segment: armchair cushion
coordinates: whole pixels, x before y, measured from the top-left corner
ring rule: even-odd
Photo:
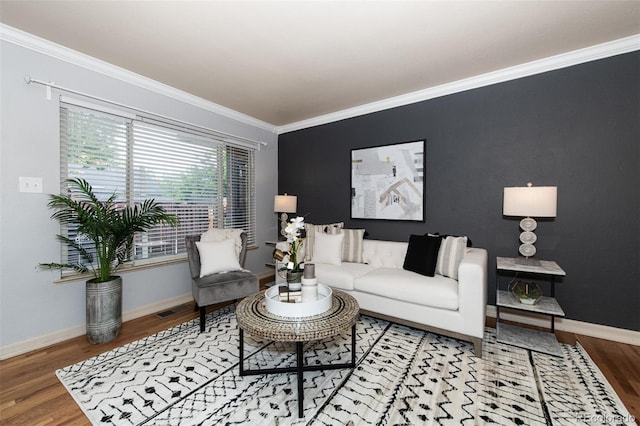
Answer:
[[[202,307],[226,301],[242,298],[259,291],[259,285],[257,277],[249,271],[234,271],[227,273],[222,273],[209,275],[202,278],[194,278],[192,281],[192,289],[194,293],[194,297],[198,305]]]
[[[214,242],[196,242],[200,259],[200,272],[199,277],[202,278],[209,275],[223,272],[238,271],[243,269],[240,266],[234,240],[232,238],[220,241]]]

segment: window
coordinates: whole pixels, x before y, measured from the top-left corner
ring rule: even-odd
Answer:
[[[117,111],[109,111],[102,108],[61,102],[60,112],[62,192],[68,191],[65,180],[69,178],[84,178],[92,185],[99,198],[104,199],[116,192],[118,201],[124,204],[135,204],[152,197],[168,212],[178,217],[180,223],[177,228],[160,224],[148,232],[136,236],[133,260],[143,263],[161,261],[186,252],[184,240],[185,235],[200,234],[210,227],[244,229],[248,235],[248,243],[255,246],[255,200],[254,149],[224,141],[200,128]],[[71,229],[62,229],[63,233],[91,249],[92,245]],[[62,260],[72,262],[78,254],[64,246]]]

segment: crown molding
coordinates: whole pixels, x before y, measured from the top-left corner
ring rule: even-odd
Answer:
[[[572,66],[609,57],[640,50],[640,33],[628,37],[561,54],[496,71],[394,97],[327,114],[277,127],[276,132],[280,134],[299,130],[367,114],[423,101],[486,86]]]
[[[0,40],[4,40],[20,46],[137,86],[174,99],[272,133],[281,134],[410,104],[546,72],[609,57],[640,50],[640,34],[527,63],[449,83],[366,104],[280,126],[276,126],[258,119],[190,94],[140,75],[41,38],[0,23]]]
[[[271,124],[180,90],[98,59],[17,29],[0,23],[0,39],[31,50],[116,79],[199,108],[275,134],[277,128]]]

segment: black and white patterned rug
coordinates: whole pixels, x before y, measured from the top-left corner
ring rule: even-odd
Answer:
[[[239,377],[238,332],[233,305],[207,315],[206,333],[200,334],[196,319],[57,371],[58,377],[93,424],[138,425],[212,425],[216,424],[321,425],[353,424],[458,425],[497,424],[501,425],[636,424],[598,369],[581,347],[563,345],[564,357],[552,357],[497,343],[493,329],[486,328],[482,360],[474,357],[471,344],[362,315],[357,325],[357,365],[355,369],[304,372],[304,419],[297,416],[297,386],[295,373]],[[261,341],[245,335],[245,368],[295,366],[295,345]],[[348,332],[334,338],[305,344],[305,364],[350,361],[350,338]]]

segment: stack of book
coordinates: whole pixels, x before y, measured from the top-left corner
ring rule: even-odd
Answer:
[[[301,290],[293,291],[289,290],[287,286],[279,286],[279,301],[283,302],[292,303],[300,303],[302,300],[302,294]]]

